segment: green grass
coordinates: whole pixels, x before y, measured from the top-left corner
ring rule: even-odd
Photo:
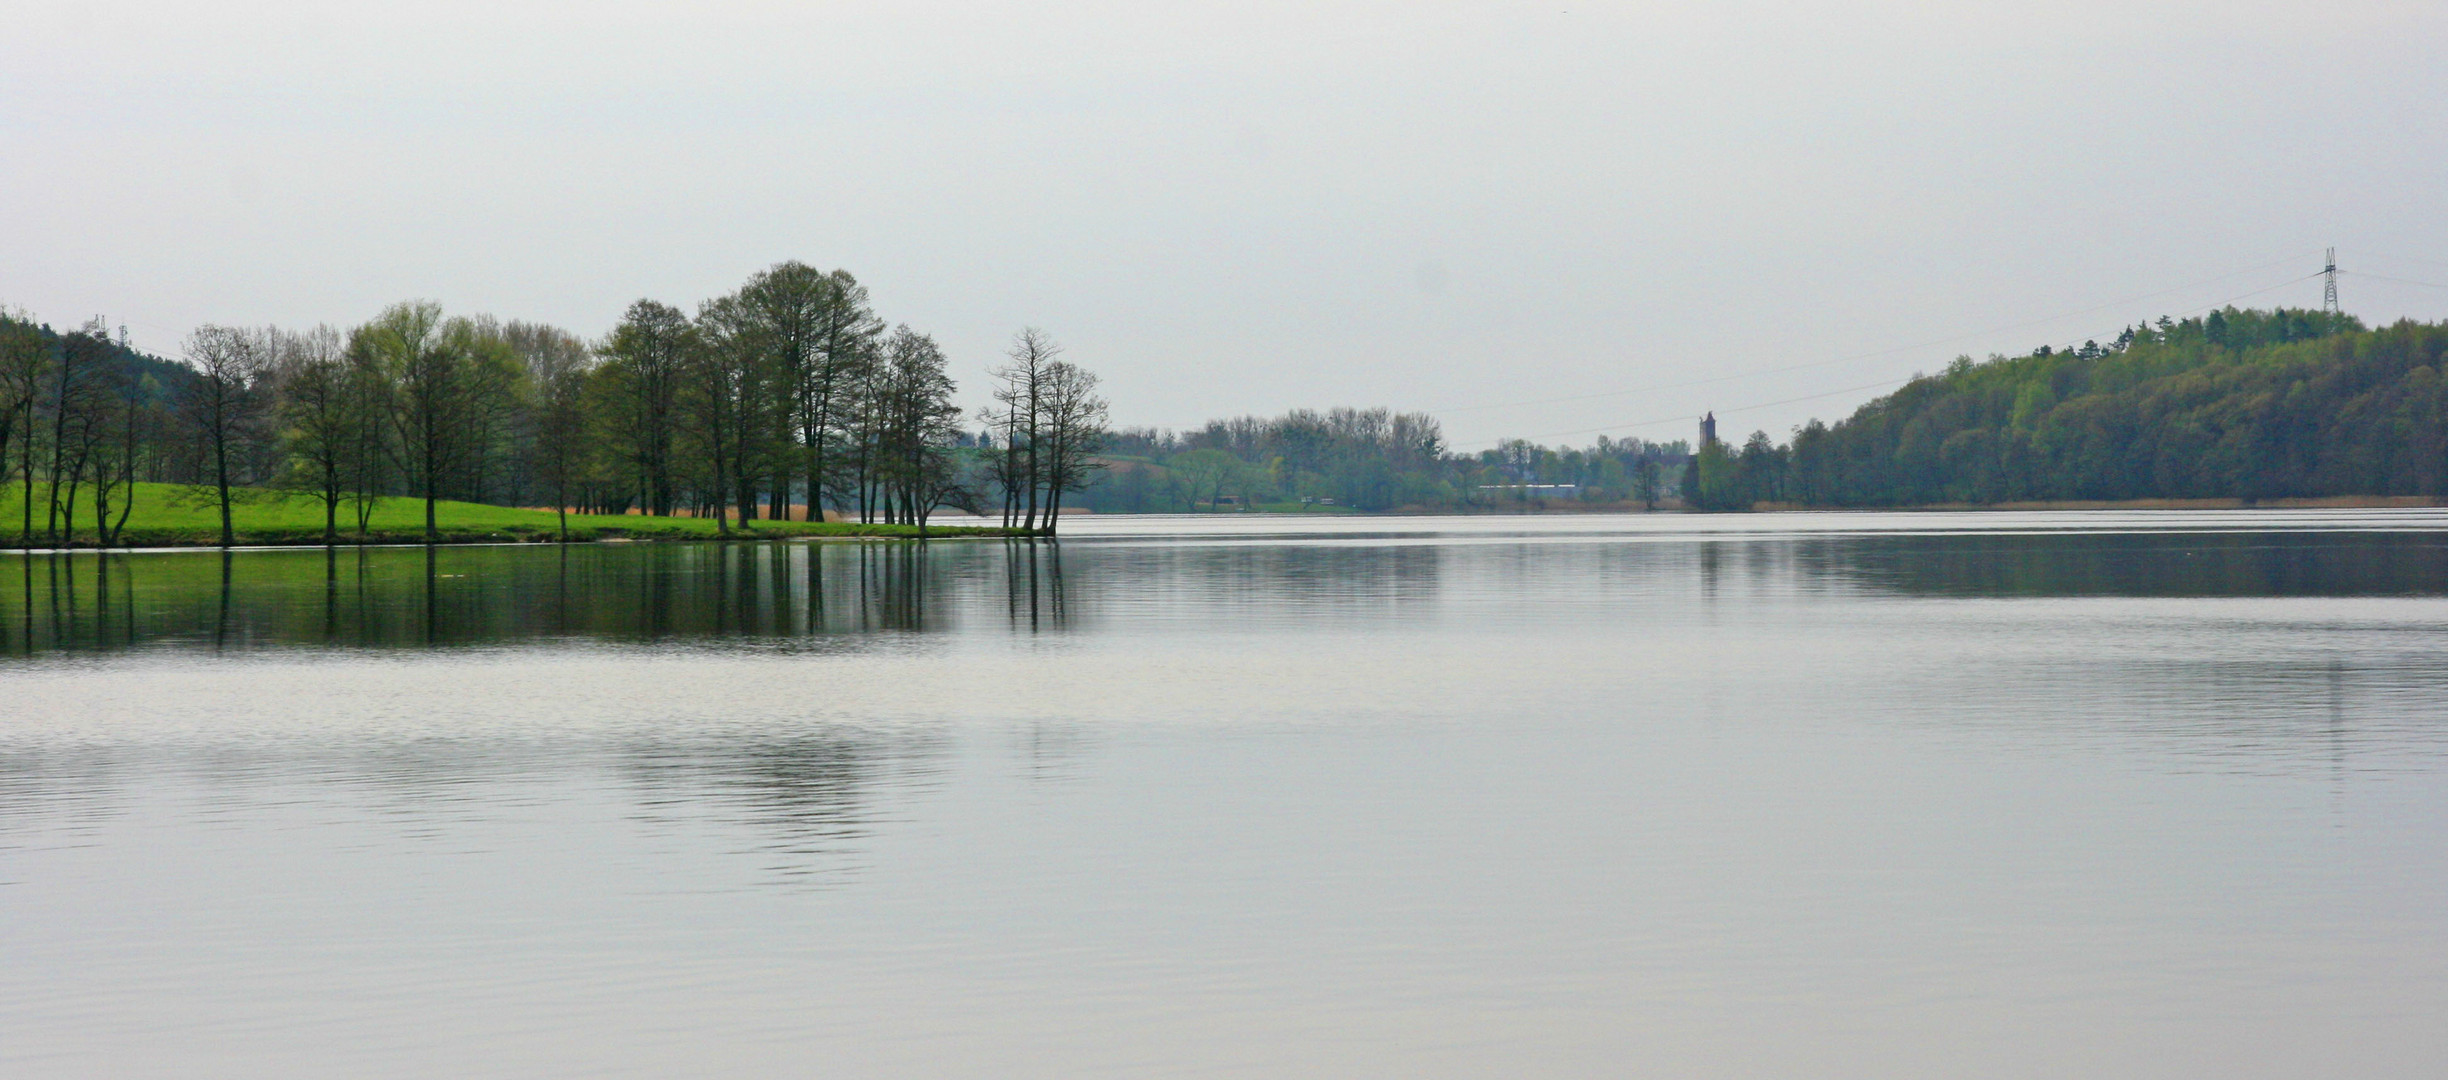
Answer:
[[[219,515],[212,488],[141,483],[134,485],[133,509],[118,542],[119,546],[211,546],[219,543]],[[325,510],[317,497],[259,489],[233,490],[233,523],[236,542],[248,545],[321,544]],[[556,540],[561,536],[559,518],[551,512],[443,500],[435,507],[442,543],[476,543]],[[570,540],[711,540],[719,536],[714,519],[571,514],[568,519]],[[386,497],[377,502],[364,537],[358,536],[353,508],[344,502],[338,515],[340,543],[424,543],[424,505],[421,499]],[[831,537],[915,538],[922,534],[916,526],[759,521],[746,528],[733,527],[734,538]],[[23,487],[12,485],[0,491],[0,543],[14,544],[22,524]],[[96,537],[90,487],[78,492],[72,544],[90,547]],[[34,544],[46,543],[47,491],[38,484],[34,492]],[[1007,535],[1007,529],[970,527],[928,527],[928,537]]]

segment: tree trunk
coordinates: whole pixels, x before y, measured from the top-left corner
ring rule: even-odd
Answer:
[[[21,546],[31,549],[31,516],[33,483],[34,447],[31,398],[26,407],[27,433],[21,453],[22,458],[24,499],[21,508]]]
[[[215,437],[216,479],[221,525],[221,546],[230,548],[234,543],[230,490],[227,461],[226,435],[216,429]]]
[[[1024,531],[1034,531],[1037,527],[1039,500],[1038,467],[1038,450],[1036,440],[1033,434],[1026,452],[1026,470],[1024,476],[1026,491],[1026,510],[1023,525]]]

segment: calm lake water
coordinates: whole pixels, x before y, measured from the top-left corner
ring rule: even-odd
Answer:
[[[1678,1077],[2439,1076],[2448,1042],[2448,513],[2334,512],[1371,519],[1078,519],[1062,543],[683,545],[0,555],[0,1075],[15,1077],[847,1076]]]

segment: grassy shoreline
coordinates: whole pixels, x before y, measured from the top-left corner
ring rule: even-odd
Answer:
[[[816,522],[757,521],[722,534],[712,518],[569,514],[567,538],[572,542],[621,542],[820,539],[935,539],[1024,536],[1022,531],[989,526],[927,526]],[[113,547],[212,547],[220,544],[218,509],[211,488],[148,483],[135,485],[133,508]],[[233,529],[237,546],[323,546],[324,507],[312,496],[258,489],[234,492]],[[552,543],[562,540],[561,519],[553,512],[450,501],[437,503],[438,544]],[[424,505],[421,499],[389,497],[377,501],[361,536],[352,506],[342,504],[336,543],[344,546],[425,545]],[[11,485],[0,491],[0,547],[19,548],[24,512],[22,487]],[[95,547],[97,538],[89,490],[78,492],[77,520],[63,547]],[[47,494],[39,484],[35,489],[32,547],[51,547],[46,526]]]
[[[571,514],[566,537],[571,542],[667,542],[880,539],[896,540],[1024,537],[1024,530],[972,525],[927,526],[829,522],[757,521],[721,534],[712,518]],[[2308,499],[2239,499],[2076,501],[1834,508],[1762,503],[1753,512],[1960,512],[2052,510],[2183,510],[2401,508],[2438,506],[2441,499],[2361,496]],[[210,488],[162,484],[136,484],[134,506],[115,548],[219,547],[218,511]],[[232,506],[236,547],[323,546],[323,506],[310,495],[245,488]],[[564,537],[558,516],[548,511],[446,501],[436,504],[441,544],[554,543]],[[342,505],[336,545],[345,546],[425,545],[423,501],[392,496],[376,502],[363,535],[357,531],[353,507]],[[49,548],[44,488],[36,486],[31,545],[20,541],[23,487],[0,487],[0,549]],[[1578,505],[1477,508],[1461,513],[1487,516],[1637,514],[1637,507]],[[97,547],[89,491],[79,491],[76,524],[63,548]],[[1315,509],[1305,513],[1261,510],[1249,516],[1316,516]],[[1661,506],[1656,513],[1685,513],[1684,509]],[[1400,510],[1388,516],[1415,516]]]

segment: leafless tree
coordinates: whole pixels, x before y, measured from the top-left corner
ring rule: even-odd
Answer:
[[[1037,526],[1041,485],[1041,414],[1044,377],[1048,366],[1056,362],[1062,348],[1042,331],[1030,326],[1017,333],[1006,353],[1007,363],[989,372],[998,382],[993,392],[996,405],[989,418],[1004,434],[1004,464],[1000,471],[1005,483],[1004,524],[1009,528],[1017,518],[1021,528],[1033,531]]]
[[[265,336],[237,328],[207,324],[190,333],[184,345],[185,358],[195,375],[182,394],[181,416],[204,444],[211,463],[219,513],[221,542],[224,547],[234,544],[232,505],[232,457],[244,451],[240,443],[250,436],[261,397],[260,384],[270,369]]]
[[[1101,449],[1108,422],[1108,404],[1097,392],[1098,376],[1067,362],[1057,360],[1046,365],[1041,378],[1037,412],[1043,449],[1038,459],[1039,477],[1045,491],[1047,505],[1042,530],[1051,536],[1056,530],[1063,493],[1082,489],[1103,465],[1093,457]]]
[[[146,445],[152,441],[156,410],[151,402],[153,388],[133,371],[123,368],[107,371],[94,385],[95,398],[92,416],[87,427],[92,445],[79,456],[89,460],[93,484],[97,547],[115,546],[133,509],[135,475]],[[118,494],[117,513],[113,515],[113,494]]]
[[[49,466],[47,472],[48,503],[47,528],[50,543],[56,546],[65,541],[64,529],[73,530],[74,501],[84,462],[73,459],[72,429],[87,422],[95,399],[90,386],[100,376],[111,350],[108,327],[98,315],[76,331],[62,336],[51,368],[48,408],[51,418]]]

